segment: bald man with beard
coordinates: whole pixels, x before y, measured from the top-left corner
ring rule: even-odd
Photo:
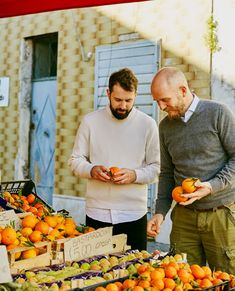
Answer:
[[[156,213],[148,223],[147,234],[154,237],[159,234],[162,223],[172,204],[172,192],[173,188],[180,185],[186,177],[195,177],[201,179],[196,184],[197,190],[190,194],[183,194],[188,200],[175,205],[171,213],[172,227],[170,238],[171,246],[175,247],[176,253],[187,253],[187,257],[190,264],[208,265],[213,269],[219,269],[231,273],[235,273],[235,154],[235,116],[224,104],[209,100],[202,100],[190,91],[185,75],[175,67],[162,68],[154,77],[151,86],[152,96],[162,111],[166,112],[167,116],[161,121],[159,126],[161,167],[159,179],[158,194],[156,205]]]

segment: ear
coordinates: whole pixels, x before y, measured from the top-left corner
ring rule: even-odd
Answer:
[[[187,88],[184,86],[180,86],[179,90],[180,88],[181,91],[184,98],[187,92]]]
[[[110,94],[111,96],[109,88],[106,89],[106,94],[108,98],[110,98]]]

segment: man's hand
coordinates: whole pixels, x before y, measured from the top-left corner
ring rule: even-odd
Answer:
[[[147,235],[151,237],[156,237],[160,232],[160,228],[162,223],[164,219],[162,214],[156,214],[148,221],[147,228]]]
[[[110,176],[108,174],[109,169],[101,165],[96,165],[98,166],[94,166],[91,170],[91,177],[94,179],[99,180],[105,182],[111,181],[109,180],[111,179]]]
[[[136,174],[134,170],[126,169],[127,168],[122,168],[117,172],[113,174],[112,181],[115,184],[130,184],[134,182],[135,182],[136,178]]]
[[[197,188],[198,189],[194,192],[189,194],[181,194],[181,195],[190,199],[185,202],[180,202],[180,204],[184,206],[187,205],[192,204],[194,201],[199,200],[208,195],[211,194],[212,190],[211,184],[209,182],[205,182],[197,181],[195,184],[195,185]]]

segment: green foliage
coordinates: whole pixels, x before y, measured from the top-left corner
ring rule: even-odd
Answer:
[[[211,53],[214,53],[220,50],[219,43],[218,45],[217,28],[218,24],[215,20],[214,22],[213,16],[210,16],[210,17],[207,22],[207,26],[208,30],[206,36],[205,35],[205,40],[206,44],[209,49]]]

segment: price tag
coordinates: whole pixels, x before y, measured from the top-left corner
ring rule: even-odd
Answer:
[[[5,246],[0,246],[0,256],[1,260],[0,267],[0,283],[3,283],[12,282],[12,278],[11,276],[9,263],[8,258],[7,251]]]
[[[8,225],[15,226],[13,227],[17,230],[21,228],[21,222],[20,220],[14,211],[15,210],[9,210],[1,212],[0,213],[0,226],[6,227],[4,226]]]
[[[111,252],[113,248],[112,241],[112,227],[105,227],[80,236],[76,238],[73,238],[69,240],[64,243],[64,247],[65,261],[75,261],[90,257],[92,256],[99,255]]]

